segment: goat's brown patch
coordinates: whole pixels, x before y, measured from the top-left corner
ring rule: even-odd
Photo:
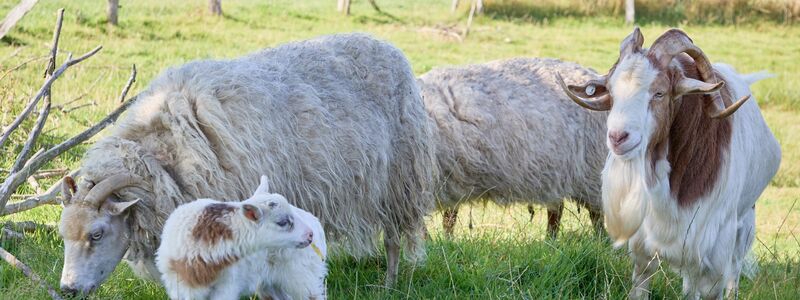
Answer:
[[[732,132],[731,119],[711,119],[704,112],[704,105],[713,99],[705,95],[685,95],[676,101],[671,94],[663,103],[651,105],[651,109],[656,117],[658,126],[648,147],[648,154],[654,167],[657,160],[666,158],[671,165],[670,180],[671,191],[681,207],[690,206],[711,191],[719,176],[723,162],[723,157],[729,148]],[[676,68],[669,68],[672,87],[680,76],[675,72],[681,72],[686,78],[701,79],[693,60],[686,55],[675,56],[683,70]],[[724,86],[721,91],[726,106],[731,104],[731,94]]]
[[[192,287],[207,287],[216,281],[221,271],[227,267],[238,261],[238,257],[234,256],[226,256],[216,261],[206,261],[201,257],[197,257],[190,259],[170,260],[170,267],[178,276],[185,283]]]
[[[235,207],[224,203],[217,203],[205,207],[192,231],[193,238],[197,240],[203,241],[210,245],[214,245],[221,240],[231,240],[233,237],[233,232],[229,225],[222,219],[235,210]]]

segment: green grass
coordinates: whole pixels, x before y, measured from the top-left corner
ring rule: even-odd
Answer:
[[[105,25],[104,6],[98,1],[41,1],[0,44],[0,124],[8,124],[40,84],[44,60],[35,60],[14,71],[10,70],[26,61],[47,55],[57,8],[67,8],[61,41],[62,61],[70,51],[77,56],[101,43],[105,48],[97,56],[69,70],[54,86],[53,105],[98,103],[69,113],[53,112],[39,146],[52,145],[92,124],[116,106],[116,98],[127,80],[130,66],[135,63],[140,71],[133,95],[165,68],[201,58],[230,58],[286,42],[332,33],[356,31],[369,32],[400,47],[409,58],[417,75],[439,66],[474,63],[521,56],[554,57],[574,61],[603,72],[614,63],[620,42],[632,29],[621,23],[621,16],[544,14],[544,19],[495,13],[487,6],[487,16],[476,18],[469,37],[461,43],[436,29],[451,26],[463,27],[466,22],[465,12],[449,13],[449,0],[377,1],[386,14],[375,13],[365,1],[355,1],[350,18],[335,13],[335,1],[245,0],[223,1],[224,19],[206,15],[206,1],[123,1],[118,28]],[[455,239],[442,239],[438,213],[427,222],[433,237],[427,242],[428,262],[417,266],[403,263],[397,288],[389,291],[381,286],[384,267],[382,258],[354,260],[343,256],[331,259],[328,287],[331,298],[536,298],[623,298],[630,286],[631,264],[622,250],[612,250],[607,241],[589,234],[586,212],[569,205],[561,236],[555,240],[544,239],[544,211],[529,222],[525,207],[476,206],[463,208]],[[762,269],[754,281],[742,280],[741,297],[748,299],[800,299],[800,240],[800,115],[800,78],[800,28],[769,22],[752,22],[725,26],[714,23],[682,26],[712,60],[730,63],[742,72],[769,71],[777,75],[752,87],[767,120],[783,146],[783,162],[779,172],[756,206],[758,239],[753,247]],[[44,230],[27,234],[24,241],[3,241],[1,246],[18,256],[52,285],[57,286],[62,264],[62,244],[57,234]],[[102,299],[150,299],[166,297],[159,286],[135,278],[123,263],[93,298]],[[0,263],[0,299],[46,299],[47,294],[5,263]],[[681,280],[667,269],[657,275],[653,285],[655,298],[679,298]],[[61,209],[55,205],[4,218],[0,220],[30,220],[56,225]],[[1,170],[9,168],[31,124],[29,120],[6,148],[0,150],[0,179],[7,175]],[[87,145],[81,145],[45,167],[76,167]],[[671,22],[645,22],[642,29],[648,44]],[[0,15],[7,13],[17,0],[0,0]],[[26,184],[18,194],[31,194],[35,191]]]

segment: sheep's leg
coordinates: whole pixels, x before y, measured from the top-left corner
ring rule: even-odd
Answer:
[[[587,208],[588,212],[589,210],[589,216],[593,226],[596,235],[602,235],[604,231],[603,216],[601,212],[600,211],[596,211],[588,207]]]
[[[547,233],[549,237],[555,239],[557,236],[559,230],[563,209],[563,202],[557,205],[557,206],[552,208],[548,207],[547,211],[548,215],[548,222]]]
[[[532,222],[535,214],[535,210],[533,206],[529,204],[527,207],[527,211],[528,211],[530,217],[529,218],[529,222]]]
[[[399,266],[400,246],[400,238],[395,234],[391,233],[390,234],[391,230],[385,230],[384,243],[386,253],[387,265],[385,281],[385,286],[390,288],[394,286],[396,282],[398,273]]]
[[[453,234],[455,225],[456,225],[458,212],[458,205],[450,208],[446,208],[443,213],[443,218],[442,222],[446,237],[451,238]]]

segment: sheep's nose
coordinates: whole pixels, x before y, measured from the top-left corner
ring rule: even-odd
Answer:
[[[627,139],[629,135],[630,134],[626,131],[612,131],[608,133],[608,137],[614,146],[618,146],[624,143]]]

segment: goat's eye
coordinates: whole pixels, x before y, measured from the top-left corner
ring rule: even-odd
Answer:
[[[655,93],[654,97],[657,99],[660,99],[664,97],[664,93],[660,92],[656,92],[658,93]]]
[[[90,237],[92,241],[99,241],[103,236],[103,232],[102,230],[98,230],[91,233]]]

